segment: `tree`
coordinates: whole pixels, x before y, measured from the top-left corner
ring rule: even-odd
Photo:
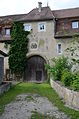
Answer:
[[[78,72],[79,71],[78,66],[79,68],[79,34],[77,33],[75,33],[72,38],[71,44],[70,42],[69,45],[67,49],[66,50],[68,53],[70,57],[71,58],[69,58],[73,66],[73,71],[77,71]]]
[[[75,33],[73,37],[72,36],[72,41],[69,45],[69,46],[66,50],[70,56],[71,61],[73,65],[77,65],[75,64],[79,65],[79,34]]]
[[[16,74],[14,75],[19,75],[21,78],[23,75],[23,73],[27,64],[27,60],[26,55],[28,51],[27,44],[28,46],[28,37],[27,37],[29,33],[30,32],[24,31],[24,28],[23,23],[18,22],[14,22],[12,28],[11,37],[12,41],[10,46],[9,55],[9,61],[8,59],[9,65],[10,70],[11,68],[12,73]]]

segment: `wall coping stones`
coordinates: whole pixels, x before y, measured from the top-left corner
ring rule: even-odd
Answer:
[[[57,82],[56,82],[51,78],[50,77],[50,82],[51,86],[56,92],[59,96],[66,104],[68,106],[73,108],[77,110],[79,110],[79,92],[74,91],[67,88],[63,86]]]

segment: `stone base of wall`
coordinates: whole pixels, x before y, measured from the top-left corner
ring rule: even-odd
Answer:
[[[5,82],[1,85],[0,86],[0,94],[2,94],[10,89],[11,85],[11,82]]]
[[[60,98],[62,98],[65,103],[70,106],[76,109],[79,109],[79,92],[74,91],[66,88],[65,87],[60,85],[60,84],[56,82],[51,79],[50,78],[50,83],[52,88],[56,91]]]

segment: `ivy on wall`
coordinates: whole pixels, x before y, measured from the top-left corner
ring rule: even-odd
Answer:
[[[28,51],[28,47],[27,49],[28,43],[28,38],[27,37],[29,33],[30,32],[24,31],[24,28],[23,23],[19,22],[14,22],[12,28],[11,37],[12,41],[10,46],[9,55],[9,61],[8,59],[9,65],[10,70],[11,68],[12,73],[16,74],[14,75],[20,75],[18,76],[22,77],[27,64],[27,60],[26,55]]]

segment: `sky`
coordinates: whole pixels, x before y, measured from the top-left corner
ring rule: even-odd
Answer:
[[[47,2],[48,4],[52,10],[61,9],[72,8],[79,7],[79,0],[0,0],[0,16],[10,15],[15,14],[25,14],[29,12],[34,8],[38,7],[38,2],[42,2],[42,6],[44,7],[47,6]]]

